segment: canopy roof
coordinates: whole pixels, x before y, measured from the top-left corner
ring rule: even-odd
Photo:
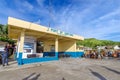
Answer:
[[[33,23],[18,19],[10,17],[8,17],[8,36],[13,39],[18,39],[18,38],[20,35],[21,31],[25,31],[25,35],[30,36],[34,36],[38,38],[40,38],[44,40],[45,39],[55,39],[56,35],[59,39],[70,39],[79,40],[83,40],[85,39],[81,36],[76,35],[63,32],[64,31],[57,30],[47,27],[46,27]]]

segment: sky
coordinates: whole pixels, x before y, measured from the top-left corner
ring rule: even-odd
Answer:
[[[82,36],[86,38],[94,38],[102,40],[109,40],[116,41],[120,41],[120,0],[0,0],[0,24],[7,24],[8,16],[28,21],[34,23],[49,27],[60,30],[70,33],[75,34]]]

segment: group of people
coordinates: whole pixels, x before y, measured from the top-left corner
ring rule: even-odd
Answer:
[[[99,59],[103,59],[105,57],[114,57],[115,58],[120,57],[120,50],[116,51],[112,51],[108,50],[108,51],[103,50],[99,51],[95,50],[89,50],[85,52],[84,57],[88,58]]]
[[[12,55],[14,51],[14,48],[12,44],[6,44],[5,49],[4,47],[4,52],[2,54],[2,64],[3,66],[8,65],[6,66],[10,65],[8,63],[8,59],[9,55]]]
[[[101,59],[105,56],[107,55],[103,52],[101,52],[94,50],[89,50],[88,52],[87,50],[84,56],[84,57],[89,58],[97,59]]]

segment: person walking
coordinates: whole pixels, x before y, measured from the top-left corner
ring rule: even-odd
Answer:
[[[4,52],[2,56],[2,65],[5,66],[5,62],[7,66],[8,64],[8,59],[9,49],[9,45],[8,43],[5,47]]]

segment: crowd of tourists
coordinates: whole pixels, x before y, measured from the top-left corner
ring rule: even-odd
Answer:
[[[99,59],[103,59],[105,57],[112,57],[116,58],[120,57],[120,50],[106,50],[108,51],[104,50],[100,50],[102,51],[96,50],[86,50],[84,56],[86,58]]]

